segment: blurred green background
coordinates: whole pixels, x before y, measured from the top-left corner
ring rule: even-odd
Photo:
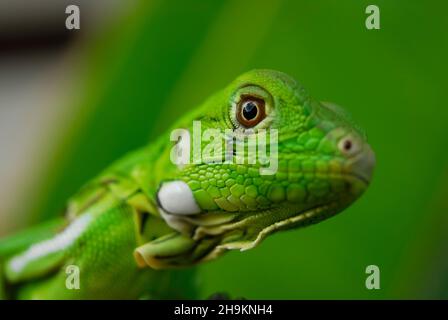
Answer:
[[[66,201],[82,184],[124,153],[147,143],[185,112],[243,72],[253,68],[270,68],[288,73],[300,82],[319,100],[332,101],[346,108],[365,131],[377,157],[377,165],[372,184],[362,198],[340,215],[313,227],[273,235],[258,248],[244,253],[232,252],[216,261],[199,266],[203,297],[220,290],[251,299],[327,299],[448,298],[448,171],[447,130],[448,110],[445,106],[448,94],[447,78],[448,37],[447,4],[440,1],[370,0],[334,1],[326,0],[166,1],[139,1],[132,9],[107,24],[100,32],[86,36],[79,50],[79,87],[66,102],[74,107],[70,121],[50,123],[59,130],[54,144],[23,203],[15,209],[17,216],[27,217],[26,224],[59,214]],[[365,268],[373,263],[381,269],[381,290],[365,289]],[[377,4],[381,11],[381,30],[367,30],[365,8],[370,4]]]

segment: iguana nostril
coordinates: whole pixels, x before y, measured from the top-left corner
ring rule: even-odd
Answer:
[[[350,140],[345,140],[343,144],[343,146],[344,150],[348,152],[349,151],[351,150],[352,146],[352,141]]]
[[[362,151],[362,143],[357,138],[352,136],[353,135],[348,135],[350,136],[344,138],[339,141],[338,146],[339,149],[344,155],[348,157],[352,157],[356,155],[360,152]]]

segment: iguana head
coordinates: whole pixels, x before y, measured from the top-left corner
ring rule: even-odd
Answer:
[[[157,198],[158,208],[164,220],[183,237],[187,244],[186,249],[167,256],[147,257],[146,261],[151,267],[160,268],[187,265],[215,258],[227,250],[234,249],[246,250],[255,246],[268,235],[280,230],[295,228],[315,223],[332,216],[346,208],[362,194],[369,184],[375,162],[374,155],[363,134],[338,106],[313,100],[300,85],[286,74],[270,70],[253,70],[240,76],[226,88],[210,98],[197,110],[177,124],[170,133],[172,144],[160,151]]]

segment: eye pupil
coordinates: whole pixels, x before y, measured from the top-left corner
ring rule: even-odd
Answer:
[[[245,119],[250,120],[251,120],[257,117],[258,111],[258,107],[256,103],[252,101],[249,101],[244,104],[242,112]]]

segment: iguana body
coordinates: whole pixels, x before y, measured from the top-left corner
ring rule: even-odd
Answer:
[[[159,298],[193,298],[195,292],[192,265],[219,257],[226,250],[252,248],[268,235],[279,230],[298,227],[317,222],[340,212],[362,194],[369,182],[374,163],[373,153],[362,135],[337,107],[312,100],[299,85],[285,74],[268,70],[255,70],[244,74],[175,124],[168,134],[162,135],[156,142],[121,159],[88,184],[69,201],[66,219],[39,227],[0,241],[0,260],[3,266],[1,291],[6,298],[42,299]],[[193,132],[194,121],[200,121],[202,129],[229,130],[242,135],[242,139],[260,135],[263,130],[277,129],[278,141],[278,153],[275,171],[268,174],[262,172],[263,164],[250,161],[250,150],[242,151],[247,160],[242,162],[237,159],[241,154],[223,149],[212,161],[205,156],[192,163],[173,162],[173,155],[178,151],[170,139],[172,129],[184,129]],[[80,289],[68,289],[66,282],[71,265],[80,269]],[[273,152],[272,137],[275,131],[268,131],[266,143]],[[207,141],[199,141],[199,147],[206,148]],[[239,140],[232,137],[231,144]]]

